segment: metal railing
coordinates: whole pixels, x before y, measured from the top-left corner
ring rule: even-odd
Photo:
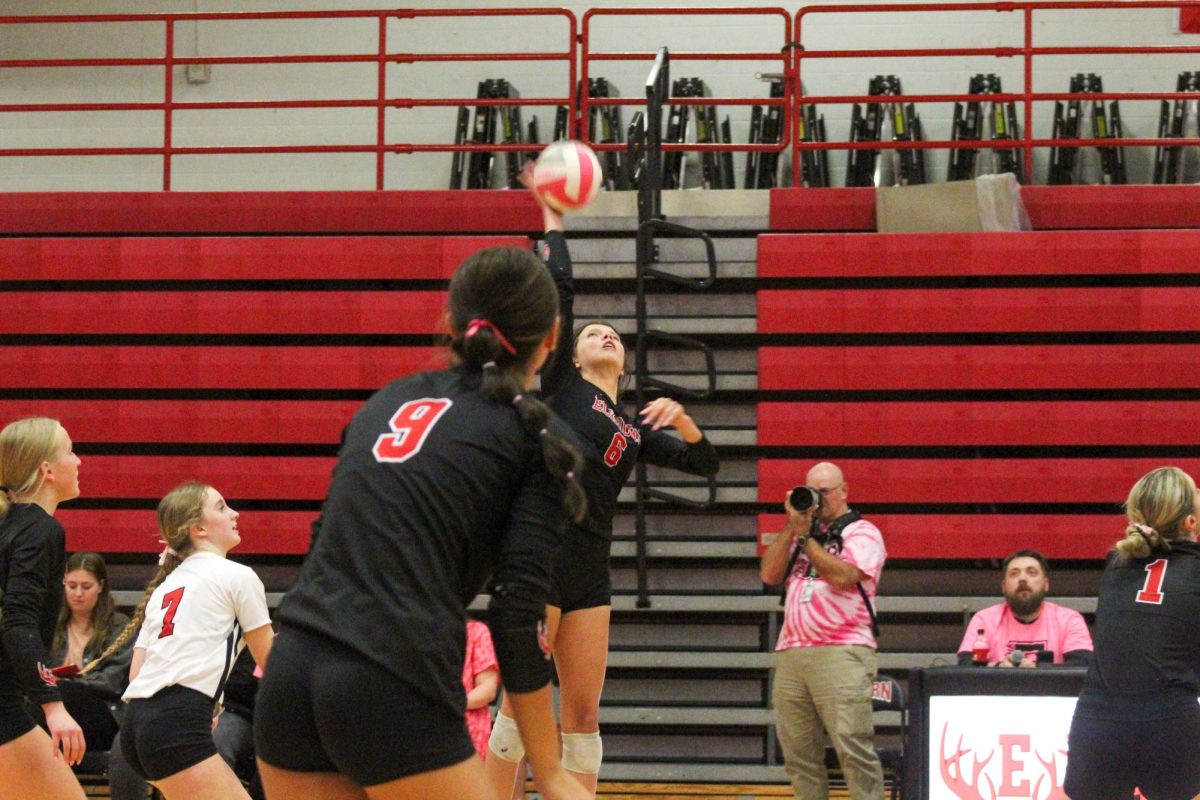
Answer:
[[[646,301],[647,282],[651,279],[663,280],[687,289],[704,290],[715,284],[717,267],[714,244],[707,233],[668,221],[662,215],[662,108],[669,95],[669,51],[663,47],[658,53],[646,82],[646,110],[634,127],[631,152],[637,164],[633,168],[638,194],[638,224],[636,246],[636,293],[635,408],[639,410],[645,406],[647,389],[661,389],[689,399],[703,399],[711,396],[716,389],[716,372],[713,352],[709,346],[696,338],[650,329]],[[716,498],[715,477],[707,478],[707,499],[699,501],[651,487],[645,463],[639,460],[636,470],[635,551],[638,595],[637,606],[643,608],[650,606],[646,548],[648,535],[646,524],[648,501],[658,500],[695,509],[712,507]],[[700,391],[653,378],[649,369],[649,351],[657,345],[702,352],[705,359],[707,386]],[[659,269],[656,236],[661,233],[701,239],[705,246],[708,274],[701,279],[682,277]]]
[[[1113,139],[1077,138],[1035,138],[1032,134],[1035,102],[1071,100],[1083,101],[1140,100],[1197,100],[1197,93],[1163,92],[1103,92],[1097,93],[1037,92],[1033,90],[1035,58],[1070,55],[1137,55],[1200,54],[1200,46],[1119,45],[1113,46],[1036,46],[1034,41],[1035,17],[1043,12],[1131,9],[1197,9],[1196,0],[1067,0],[1063,2],[910,3],[890,5],[877,4],[810,6],[798,10],[794,19],[795,86],[803,85],[805,61],[834,59],[986,57],[1022,60],[1022,91],[986,95],[987,102],[1017,102],[1023,107],[1022,132],[999,146],[1022,149],[1024,176],[1033,175],[1033,150],[1039,147],[1179,146],[1200,144],[1200,138],[1127,138]],[[1021,47],[957,47],[951,46],[898,49],[820,49],[810,36],[806,42],[806,23],[818,16],[840,14],[863,15],[900,14],[930,17],[928,29],[934,29],[936,15],[956,12],[989,13],[1008,16],[1020,27]],[[956,148],[995,149],[997,140],[931,140],[927,141],[799,142],[800,113],[794,111],[788,119],[793,131],[792,185],[800,185],[801,163],[800,150],[879,150]],[[982,95],[947,94],[861,95],[827,95],[802,96],[795,91],[796,104],[889,104],[901,99],[905,103],[943,103],[979,101]],[[1080,14],[1081,25],[1092,22]]]
[[[45,156],[161,155],[163,191],[172,189],[172,161],[179,156],[231,154],[336,153],[375,153],[375,189],[384,190],[385,154],[394,153],[528,150],[528,145],[389,142],[386,137],[386,114],[389,109],[455,106],[563,105],[577,107],[577,17],[567,9],[512,8],[508,9],[401,9],[382,11],[213,12],[170,14],[125,14],[0,17],[0,27],[22,25],[71,25],[94,26],[128,23],[150,23],[163,25],[162,55],[153,57],[79,58],[63,57],[0,59],[0,70],[95,67],[138,67],[163,70],[163,97],[162,101],[124,102],[16,103],[0,104],[0,114],[38,112],[158,111],[162,113],[162,144],[158,146],[114,147],[48,147],[0,148],[0,157]],[[182,146],[174,142],[174,122],[178,112],[205,110],[321,109],[375,109],[375,141],[350,144],[227,145]],[[343,99],[193,101],[176,99],[176,67],[227,65],[303,64],[328,65],[356,63],[378,65],[373,96]],[[374,52],[253,56],[180,56],[176,54],[177,32],[181,24],[205,22],[301,21],[306,20],[360,20],[377,23]],[[510,61],[562,62],[568,91],[563,96],[543,98],[432,98],[389,96],[387,66],[393,64],[476,62],[505,62]],[[436,53],[394,52],[389,47],[388,24],[424,18],[557,17],[567,22],[561,50],[537,52]]]
[[[418,142],[390,140],[389,133],[400,128],[388,112],[440,107],[565,106],[568,116],[567,135],[586,140],[590,137],[583,122],[595,107],[640,104],[641,99],[589,97],[588,82],[601,64],[655,59],[654,50],[616,52],[597,49],[599,20],[638,21],[655,16],[723,22],[735,16],[754,19],[773,39],[763,51],[675,51],[671,58],[693,62],[776,62],[784,83],[784,97],[671,97],[670,105],[781,107],[785,131],[779,143],[664,143],[662,151],[791,153],[791,184],[800,186],[802,154],[814,150],[997,149],[995,140],[859,141],[801,141],[802,108],[813,105],[888,104],[895,96],[822,94],[802,95],[802,82],[817,60],[834,63],[866,59],[914,59],[981,58],[1021,63],[1020,90],[987,95],[987,101],[1019,104],[1021,130],[1003,146],[1020,151],[1025,174],[1030,176],[1036,148],[1140,146],[1180,147],[1200,144],[1200,137],[1072,138],[1034,137],[1035,104],[1059,101],[1195,101],[1196,92],[1034,92],[1034,77],[1049,59],[1066,56],[1157,58],[1166,55],[1200,55],[1200,45],[1044,45],[1038,43],[1039,20],[1053,13],[1077,14],[1081,27],[1091,25],[1096,14],[1112,11],[1156,12],[1167,8],[1200,14],[1200,0],[1061,0],[1041,2],[982,2],[827,5],[805,6],[793,12],[777,7],[731,8],[599,8],[586,11],[581,24],[570,10],[561,8],[423,9],[0,16],[0,31],[10,27],[8,41],[22,42],[18,27],[79,26],[85,30],[103,30],[103,26],[142,25],[161,30],[149,47],[161,49],[157,55],[125,55],[119,48],[128,36],[92,37],[98,56],[67,50],[0,59],[0,67],[18,86],[29,70],[128,68],[147,71],[141,85],[162,87],[160,99],[40,101],[34,96],[0,104],[0,118],[16,114],[160,113],[162,142],[125,145],[58,146],[38,144],[0,147],[0,157],[99,156],[156,156],[161,158],[161,188],[170,191],[176,160],[183,156],[359,153],[374,155],[374,187],[384,190],[387,154],[529,151],[529,143]],[[373,135],[345,143],[297,143],[306,126],[296,124],[284,144],[179,143],[179,115],[188,112],[315,110],[321,109],[373,110]],[[180,96],[181,70],[215,66],[301,65],[316,68],[349,64],[374,65],[373,77],[336,100],[307,95],[285,99],[197,100]],[[566,84],[555,96],[494,98],[402,96],[388,68],[402,64],[508,63],[538,62],[554,68],[546,76]],[[360,49],[341,52],[277,52],[296,47],[283,38],[273,54],[182,55],[186,26],[202,23],[261,23],[312,22],[361,21],[370,32]],[[938,32],[940,15],[966,13],[1012,22],[1014,46],[972,47],[941,43],[940,37],[927,47],[845,48],[843,35],[831,41],[828,27],[812,24],[838,14],[874,20],[894,15],[926,21],[921,28]],[[550,36],[544,50],[522,52],[500,48],[510,38],[498,36],[496,50],[400,52],[395,44],[415,21],[515,18],[562,20],[561,30]],[[964,93],[902,94],[904,103],[977,102],[981,96]],[[591,142],[598,151],[617,151],[626,144]],[[137,119],[122,128],[145,131],[144,121]],[[47,37],[46,41],[70,41],[70,37]],[[255,46],[270,51],[271,41]],[[1104,69],[1102,59],[1089,68]]]

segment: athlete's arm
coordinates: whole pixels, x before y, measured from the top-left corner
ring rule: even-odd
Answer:
[[[129,670],[129,678],[130,682],[136,679],[145,661],[147,652],[145,648],[139,647],[134,648]]]
[[[541,376],[541,392],[544,397],[557,393],[577,371],[572,361],[574,316],[573,309],[573,267],[564,235],[564,226],[561,214],[547,205],[538,193],[532,190],[532,162],[529,162],[521,176],[522,183],[530,188],[541,209],[548,253],[547,267],[555,283],[559,297],[560,334],[556,350],[547,361]]]
[[[253,630],[244,632],[243,637],[256,663],[260,669],[265,669],[274,638],[274,632],[271,625],[267,624]]]
[[[40,523],[36,523],[14,538],[8,561],[8,572],[0,601],[0,628],[4,647],[9,663],[28,697],[41,705],[62,700],[53,680],[46,677],[50,661],[38,627],[47,593],[47,576],[55,572],[55,564],[61,577],[61,561],[52,542],[56,531],[48,530]],[[53,520],[45,520],[45,526],[58,526]]]
[[[471,690],[467,693],[466,706],[467,710],[472,710],[488,706],[494,701],[497,695],[500,684],[498,669],[486,669],[474,677],[474,684]]]
[[[718,474],[720,463],[715,449],[679,403],[664,397],[652,402],[642,411],[640,428],[642,439],[638,460],[655,465],[676,469],[691,474],[707,476]],[[668,426],[676,428],[684,439],[680,440],[661,429]]]

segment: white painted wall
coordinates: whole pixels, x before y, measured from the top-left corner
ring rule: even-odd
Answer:
[[[809,15],[803,43],[809,49],[1021,45],[1021,15],[981,11],[925,15],[893,13]],[[181,155],[173,161],[173,188],[181,190],[374,189],[373,154]],[[177,111],[172,138],[176,145],[372,144],[376,135],[374,109]],[[372,54],[378,44],[373,20],[183,23],[177,33],[175,55]],[[666,44],[676,55],[689,51],[776,52],[787,36],[777,18],[738,15],[729,17],[601,16],[592,20],[593,50],[650,52]],[[366,99],[375,96],[376,70],[373,64],[214,66],[209,84],[189,85],[182,67],[175,69],[174,99],[204,101],[267,99]],[[870,76],[883,71],[899,75],[907,93],[962,93],[974,72],[997,72],[1012,91],[1022,86],[1021,59],[978,58],[808,60],[803,73],[807,93],[829,95],[863,94]],[[565,48],[566,24],[559,17],[389,21],[388,34],[391,52],[529,52]],[[11,112],[0,114],[0,141],[3,148],[162,146],[164,116],[158,111],[118,112]],[[162,102],[165,78],[160,67],[8,69],[0,71],[0,104],[97,101]],[[158,23],[0,25],[0,50],[6,58],[97,57],[160,57],[164,50],[164,26]],[[0,190],[153,190],[161,187],[161,156],[0,157]],[[562,61],[452,64],[393,64],[386,70],[389,96],[473,97],[479,78],[507,77],[525,97],[565,96],[569,79]],[[1198,45],[1200,37],[1177,34],[1177,11],[1164,9],[1045,13],[1037,18],[1035,45]],[[1035,91],[1065,91],[1072,72],[1098,72],[1112,91],[1173,90],[1178,71],[1200,69],[1200,56],[1048,56],[1035,64]],[[6,0],[0,13],[18,16],[148,12],[396,8],[397,3],[374,0],[259,0],[253,3],[211,0],[130,3],[113,0]],[[767,89],[753,74],[779,70],[778,59],[755,61],[674,61],[673,76],[703,76],[715,96],[764,97]],[[388,110],[387,142],[446,143],[452,137],[454,108]],[[442,188],[448,183],[449,154],[388,155],[386,162],[386,188]],[[595,69],[627,97],[641,97],[648,61],[618,61]],[[1122,103],[1127,136],[1156,136],[1158,102]],[[919,109],[928,139],[948,137],[952,105],[922,104]],[[647,7],[648,3],[620,2],[525,3],[525,7],[571,9],[582,23],[587,8]],[[519,4],[485,0],[425,0],[410,8],[512,8]],[[1149,181],[1153,148],[1127,149],[1131,182]],[[847,138],[849,106],[823,107],[831,140]],[[746,141],[750,108],[733,105],[719,111],[732,117],[734,141]],[[1035,135],[1049,137],[1052,105],[1035,106]],[[523,111],[538,114],[544,139],[552,128],[553,109],[541,106]],[[944,179],[946,151],[930,157],[930,175]],[[842,185],[845,153],[832,154],[835,185]],[[1039,151],[1035,179],[1043,183],[1048,152]],[[1085,173],[1094,177],[1096,154],[1084,151]],[[712,7],[664,0],[657,7]],[[754,4],[729,0],[724,6],[746,8]]]

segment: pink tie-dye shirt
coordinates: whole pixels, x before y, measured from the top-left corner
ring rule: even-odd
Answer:
[[[476,676],[490,669],[498,669],[498,664],[489,630],[484,623],[473,620],[467,620],[467,643],[462,680],[464,689],[468,693],[474,687]],[[466,721],[469,734],[481,759],[486,759],[488,742],[491,731],[490,707],[486,706],[480,708],[466,711]]]
[[[856,586],[840,591],[810,570],[810,562],[801,555],[788,578],[784,622],[776,647],[778,651],[794,648],[833,645],[859,645],[875,648],[876,644],[865,603]],[[861,518],[847,526],[842,533],[843,549],[840,555],[842,560],[860,569],[865,575],[862,585],[869,597],[874,597],[887,553],[879,528]]]

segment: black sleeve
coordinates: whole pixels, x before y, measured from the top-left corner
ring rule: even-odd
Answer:
[[[518,693],[534,691],[549,683],[551,671],[549,654],[544,648],[545,605],[549,594],[552,565],[561,546],[565,519],[561,490],[545,468],[539,451],[536,455],[536,466],[530,470],[514,501],[493,578],[488,618],[502,678],[507,689]]]
[[[129,682],[129,671],[136,637],[130,637],[125,646],[104,660],[90,672],[73,679],[81,682],[98,695],[107,700],[120,700]]]
[[[106,700],[119,700],[130,683],[130,664],[133,660],[133,642],[138,638],[135,634],[126,640],[125,646],[103,660],[90,673],[70,679],[80,681]],[[97,645],[94,651],[90,647],[84,651],[83,662],[87,663],[107,649],[116,639],[130,622],[130,618],[119,612],[113,614],[112,629],[105,641]],[[54,662],[59,663],[59,656],[54,656]]]
[[[38,704],[61,701],[61,697],[48,671],[46,646],[42,639],[39,624],[51,575],[62,561],[59,554],[61,537],[55,536],[55,532],[38,525],[27,532],[31,535],[15,536],[9,556],[8,573],[0,606],[0,629],[7,658],[29,699]]]
[[[1091,663],[1093,652],[1085,649],[1083,650],[1076,650],[1063,653],[1063,665],[1088,667]]]
[[[673,468],[694,475],[710,476],[718,473],[720,465],[715,449],[705,436],[695,443],[687,443],[663,430],[654,431],[648,426],[640,426],[642,440],[639,452],[639,460],[658,466]]]
[[[957,666],[972,666],[974,662],[973,659],[973,653],[969,651],[966,651],[957,653]]]
[[[545,234],[548,247],[547,267],[558,289],[561,322],[558,345],[542,372],[542,395],[547,397],[558,393],[578,372],[572,361],[573,332],[574,324],[573,300],[574,296],[572,263],[565,239],[561,231],[550,231]]]

